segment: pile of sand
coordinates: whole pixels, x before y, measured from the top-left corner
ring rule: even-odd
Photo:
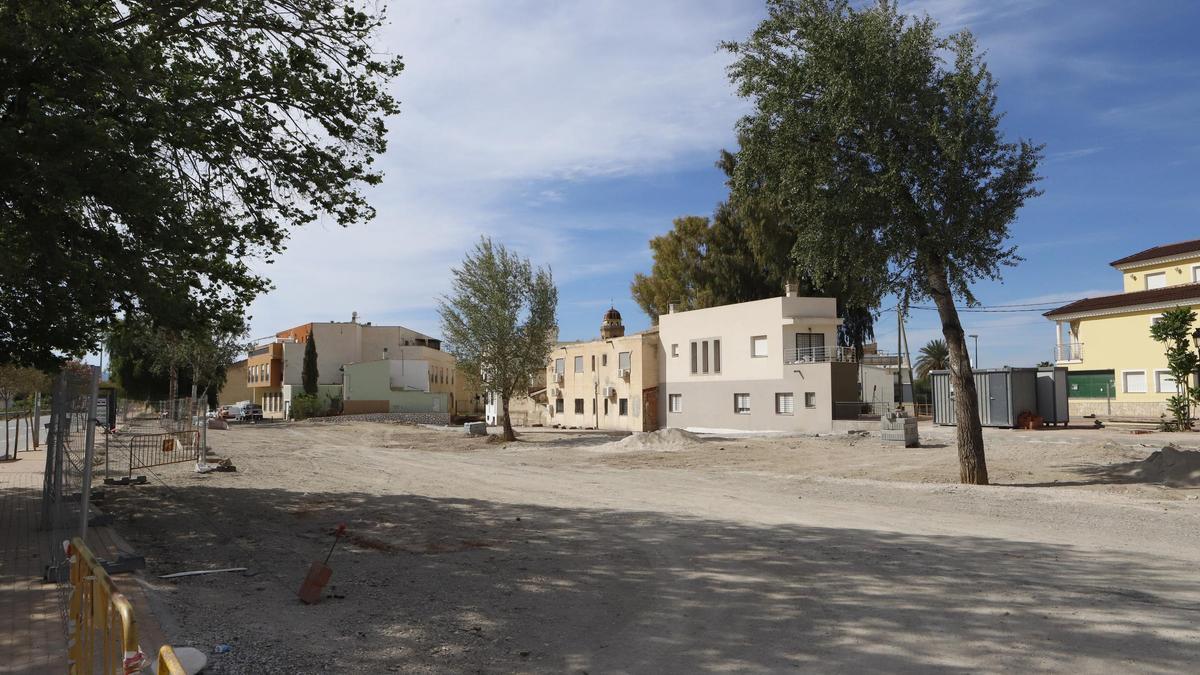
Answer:
[[[642,432],[636,433],[608,445],[615,449],[623,451],[666,451],[681,450],[702,441],[701,437],[688,431],[677,428],[668,428],[650,432]]]
[[[1128,474],[1143,481],[1163,484],[1175,487],[1200,487],[1200,451],[1192,450],[1181,450],[1175,447],[1167,446],[1153,453],[1145,459],[1132,465]]]

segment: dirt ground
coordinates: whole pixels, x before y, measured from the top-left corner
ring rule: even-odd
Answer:
[[[188,464],[155,468],[149,485],[108,488],[103,502],[123,533],[148,559],[147,577],[161,622],[176,644],[206,650],[229,643],[231,652],[210,656],[210,673],[468,672],[638,673],[754,672],[1193,672],[1200,653],[1200,488],[1149,483],[1137,464],[1167,444],[1194,449],[1200,436],[1079,429],[1026,432],[986,430],[992,487],[958,486],[953,430],[922,426],[923,448],[884,447],[871,436],[630,438],[591,432],[526,431],[521,442],[505,444],[448,431],[376,423],[324,424],[298,423],[241,427],[208,434],[215,453],[232,458],[239,472],[196,475]],[[304,607],[295,595],[310,561],[324,558],[339,522],[351,535],[332,555],[333,580],[323,603]],[[157,574],[237,566],[249,571],[160,581]]]

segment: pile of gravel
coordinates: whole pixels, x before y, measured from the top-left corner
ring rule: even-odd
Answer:
[[[703,441],[701,437],[691,432],[676,428],[667,428],[651,432],[643,432],[635,433],[611,444],[616,448],[627,451],[650,450],[665,451],[682,449]]]
[[[1155,452],[1145,459],[1134,464],[1128,474],[1146,482],[1159,483],[1176,487],[1200,487],[1200,451],[1192,450],[1182,450],[1169,445]]]

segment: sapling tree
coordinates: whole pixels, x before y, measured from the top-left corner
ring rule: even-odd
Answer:
[[[859,9],[846,0],[769,0],[767,17],[747,40],[723,45],[736,57],[728,72],[741,95],[752,99],[754,108],[737,126],[742,144],[732,181],[734,193],[754,194],[795,227],[790,254],[818,287],[828,280],[854,279],[840,289],[846,302],[869,305],[872,299],[891,292],[904,302],[930,298],[936,306],[948,352],[955,397],[960,481],[985,485],[988,480],[976,390],[955,299],[974,303],[970,285],[978,280],[999,278],[1001,269],[1020,261],[1009,239],[1009,226],[1026,200],[1036,195],[1041,146],[1003,139],[993,79],[967,30],[942,37],[934,20],[903,15],[894,2],[884,1]]]
[[[1167,400],[1167,407],[1172,419],[1164,423],[1168,430],[1182,431],[1191,429],[1193,403],[1200,398],[1200,389],[1190,383],[1200,364],[1200,356],[1193,349],[1193,337],[1192,326],[1198,315],[1188,307],[1177,307],[1166,311],[1151,325],[1150,334],[1155,340],[1166,344],[1167,365],[1178,391]]]
[[[483,237],[458,267],[452,270],[452,292],[439,300],[438,308],[448,351],[455,356],[459,370],[479,389],[496,394],[502,404],[504,440],[516,440],[509,415],[509,403],[514,394],[528,390],[532,373],[541,372],[553,347],[557,332],[556,318],[557,292],[549,269],[535,268],[526,259]]]

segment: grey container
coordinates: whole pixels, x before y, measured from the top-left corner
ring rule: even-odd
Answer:
[[[1065,426],[1069,423],[1069,417],[1067,367],[1043,367],[1038,369],[1037,376],[1037,414],[1043,418],[1044,424],[1061,424]]]
[[[1013,368],[983,369],[973,371],[977,392],[981,425],[995,427],[1015,427],[1022,412],[1038,413],[1038,368]],[[934,423],[940,425],[955,425],[954,392],[951,384],[950,371],[931,371],[934,408]]]

